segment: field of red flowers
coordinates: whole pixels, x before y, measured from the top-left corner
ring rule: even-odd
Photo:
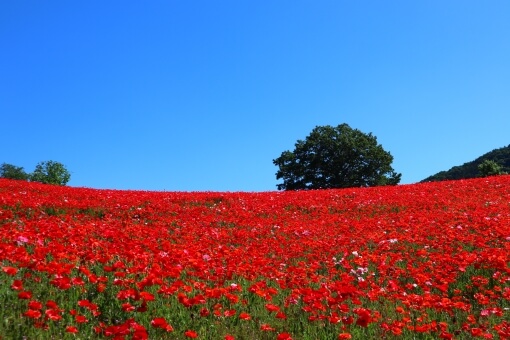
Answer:
[[[30,182],[0,179],[0,334],[3,339],[79,339],[96,338],[129,339],[432,339],[510,339],[510,175],[490,178],[386,187],[290,192],[238,193],[202,192],[190,193],[99,190],[46,185]]]

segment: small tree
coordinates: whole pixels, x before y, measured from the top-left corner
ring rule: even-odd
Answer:
[[[390,153],[386,152],[371,133],[366,134],[345,124],[341,124],[336,127],[328,126],[317,126],[305,140],[297,140],[294,151],[284,151],[279,158],[273,160],[274,164],[279,167],[276,178],[283,179],[283,183],[276,185],[279,190],[315,189],[326,188],[337,188],[384,185],[395,185],[399,183],[401,175],[396,173],[391,166],[393,159]]]
[[[506,174],[502,169],[502,168],[499,164],[492,160],[485,160],[477,166],[481,177],[484,177],[498,175]]]
[[[70,178],[70,174],[63,164],[53,161],[48,161],[44,162],[40,162],[36,167],[34,171],[30,176],[31,181],[39,182],[47,184],[62,185],[66,185]]]
[[[21,180],[28,180],[29,176],[23,169],[23,167],[21,167],[15,166],[11,164],[3,163],[0,167],[0,177],[3,178]]]

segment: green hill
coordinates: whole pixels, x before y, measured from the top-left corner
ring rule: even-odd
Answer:
[[[465,163],[462,165],[453,167],[447,171],[441,171],[421,181],[421,182],[425,182],[449,180],[463,179],[479,177],[478,165],[487,160],[491,160],[499,164],[504,172],[510,173],[510,144],[508,146],[493,150],[483,155],[472,161]]]

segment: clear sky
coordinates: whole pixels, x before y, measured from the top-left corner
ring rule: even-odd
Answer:
[[[30,173],[38,162],[52,160],[63,163],[71,172],[70,186],[98,188],[185,191],[276,191],[276,168],[271,161],[286,150],[293,150],[295,141],[305,138],[315,126],[346,123],[366,133],[371,132],[394,158],[393,168],[402,174],[402,184],[417,182],[435,173],[472,160],[491,150],[510,145],[510,1],[448,0],[406,1],[311,1],[289,0],[267,1],[194,1],[172,0],[130,1],[47,1],[0,1],[0,162],[24,167]]]

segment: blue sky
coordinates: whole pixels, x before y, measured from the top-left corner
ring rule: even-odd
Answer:
[[[276,168],[271,161],[286,150],[293,150],[295,141],[305,138],[315,126],[347,124],[366,133],[371,132],[394,158],[393,168],[402,174],[402,184],[417,182],[437,172],[470,161],[487,152],[510,144],[510,3],[506,1],[436,0],[424,1],[237,1],[4,1],[0,3],[0,112],[2,124],[0,162],[22,166],[30,173],[39,161],[54,160],[62,163],[72,172],[70,186],[102,188],[181,191],[276,191]]]

